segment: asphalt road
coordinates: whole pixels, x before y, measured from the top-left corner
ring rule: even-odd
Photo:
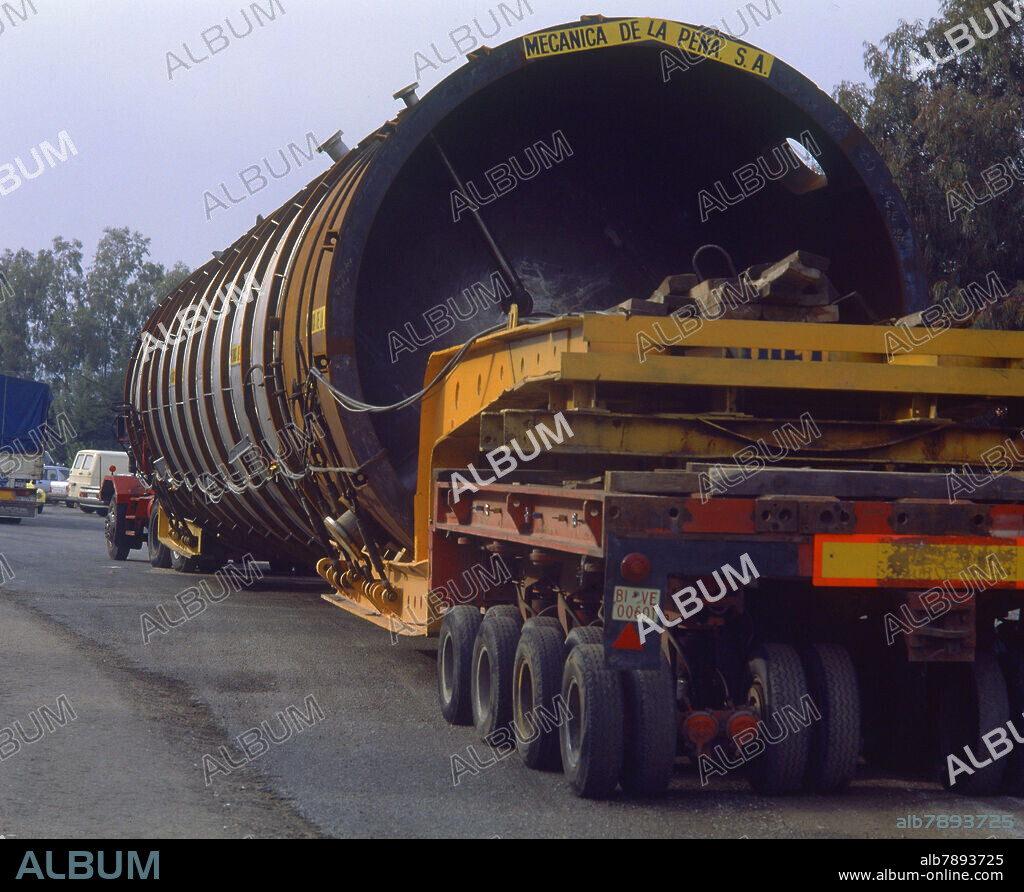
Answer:
[[[1024,799],[1014,798],[969,799],[944,793],[937,784],[880,773],[862,764],[856,783],[843,795],[769,798],[753,794],[737,771],[702,788],[694,768],[681,759],[668,796],[653,802],[622,797],[598,802],[576,800],[560,774],[530,771],[514,755],[452,781],[452,756],[491,762],[492,751],[476,743],[472,729],[447,726],[436,704],[434,642],[405,639],[393,645],[388,634],[321,600],[322,580],[275,577],[252,578],[250,585],[153,569],[140,551],[121,564],[107,558],[101,517],[50,505],[39,517],[0,529],[0,832],[4,837],[521,837],[846,837],[1019,838],[1024,830]],[[898,828],[899,818],[929,815],[1010,815],[1014,829],[920,830]],[[217,602],[185,622],[173,596],[204,579]]]

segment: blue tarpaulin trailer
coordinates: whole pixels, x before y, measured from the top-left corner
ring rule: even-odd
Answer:
[[[30,517],[37,511],[37,495],[30,483],[41,475],[43,467],[47,412],[53,399],[49,385],[12,376],[0,375],[0,519]]]

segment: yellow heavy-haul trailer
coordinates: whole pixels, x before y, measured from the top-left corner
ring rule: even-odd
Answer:
[[[588,18],[483,50],[421,99],[406,87],[399,116],[349,150],[338,133],[322,146],[334,165],[194,274],[152,314],[126,379],[127,430],[142,477],[160,505],[152,542],[173,549],[183,570],[251,553],[283,569],[313,567],[332,587],[327,600],[398,635],[438,635],[438,692],[443,715],[494,744],[513,740],[531,767],[561,767],[579,795],[661,792],[680,754],[697,761],[703,777],[742,768],[758,791],[838,790],[853,778],[859,757],[932,772],[956,792],[1022,792],[1024,750],[991,745],[1024,703],[1020,626],[1024,334],[953,329],[947,312],[926,328],[896,321],[928,304],[908,211],[881,158],[849,118],[805,77],[758,48],[710,29],[656,19]]]

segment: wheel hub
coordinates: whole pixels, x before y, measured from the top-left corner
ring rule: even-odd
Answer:
[[[446,702],[450,702],[453,695],[454,661],[454,656],[451,635],[447,635],[443,641],[440,665],[441,669],[441,682],[443,695]]]
[[[567,734],[566,738],[568,754],[574,763],[579,762],[582,739],[582,698],[580,689],[576,679],[571,679],[567,693],[569,719],[566,726]]]
[[[475,704],[477,715],[482,718],[489,713],[491,696],[491,671],[490,656],[486,648],[481,648],[476,667]]]

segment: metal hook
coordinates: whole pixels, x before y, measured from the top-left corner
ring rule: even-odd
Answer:
[[[705,281],[705,277],[701,272],[698,266],[697,261],[701,253],[707,250],[717,250],[725,259],[728,265],[733,278],[737,278],[737,273],[732,259],[728,252],[722,246],[715,244],[706,244],[697,249],[692,259],[692,267],[697,276],[699,282]]]

